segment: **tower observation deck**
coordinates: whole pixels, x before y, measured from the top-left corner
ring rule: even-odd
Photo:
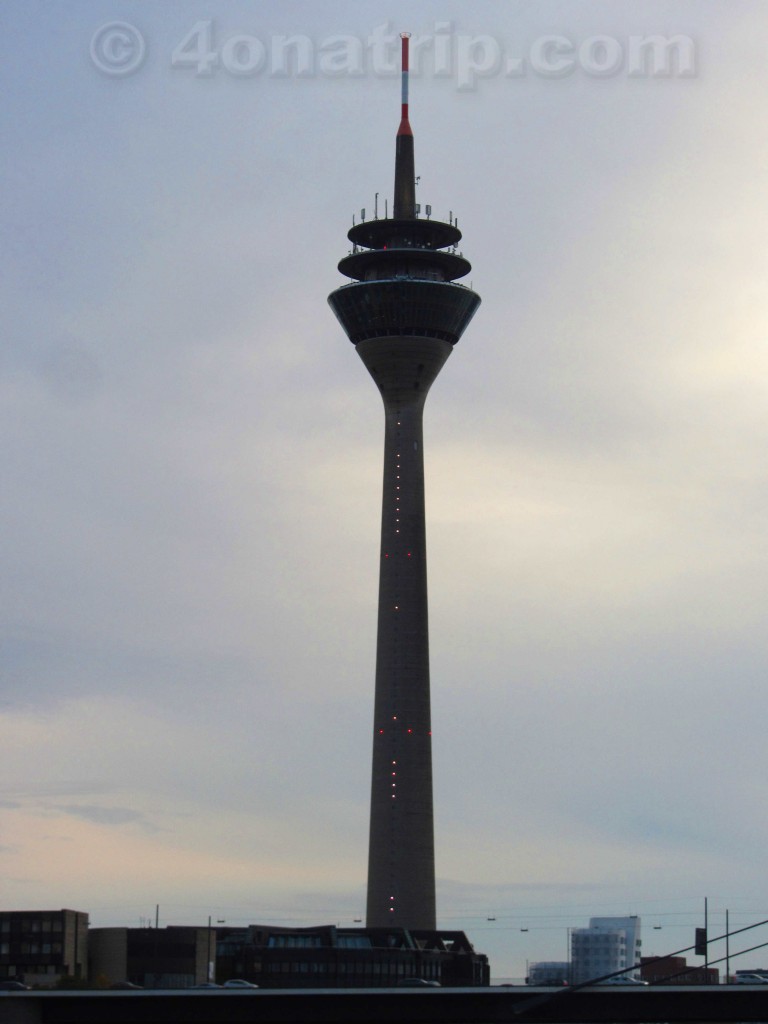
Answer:
[[[354,248],[337,266],[352,281],[330,294],[328,302],[381,393],[385,414],[385,435],[367,905],[366,926],[436,929],[436,918],[423,444],[423,409],[429,389],[480,304],[479,295],[455,281],[470,272],[470,263],[455,249],[462,236],[452,217],[448,223],[419,216],[415,200],[414,150],[408,110],[408,34],[402,34],[402,109],[396,144],[393,216],[355,224],[347,234]]]

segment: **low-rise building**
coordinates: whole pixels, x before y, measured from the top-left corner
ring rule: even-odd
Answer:
[[[116,927],[94,928],[90,933],[89,979],[92,984],[107,986],[122,982],[129,982],[145,988],[185,988],[208,981],[212,975],[216,944],[216,932],[208,928],[200,927],[169,926],[165,928],[132,928]]]
[[[561,986],[569,984],[570,976],[570,963],[566,961],[537,961],[529,964],[528,973],[526,984],[533,986]]]
[[[692,985],[719,984],[719,972],[717,968],[700,966],[689,967],[685,957],[677,956],[666,956],[664,957],[643,957],[641,961],[640,979],[655,984]]]
[[[89,928],[88,913],[67,909],[60,910],[0,911],[0,980],[16,979],[31,985],[56,985],[61,977],[84,979],[87,971]]]
[[[243,929],[220,928],[217,952],[217,981],[236,977],[253,982],[264,988],[331,987],[391,987],[416,978],[446,986],[483,986],[490,984],[490,970],[486,955],[476,953],[463,931],[413,930],[398,928],[346,928],[329,925],[310,928],[286,928],[263,925],[253,925]]]

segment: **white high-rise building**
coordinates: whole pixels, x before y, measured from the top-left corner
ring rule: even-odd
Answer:
[[[638,916],[625,917],[598,917],[590,919],[589,927],[573,929],[571,933],[571,963],[572,983],[576,984],[605,976],[637,964],[638,970],[628,970],[620,977],[638,980],[641,951],[641,922]]]

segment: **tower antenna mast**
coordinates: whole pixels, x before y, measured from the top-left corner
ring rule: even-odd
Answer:
[[[415,217],[415,186],[414,141],[409,118],[409,43],[410,33],[401,33],[401,58],[402,62],[401,83],[401,117],[396,139],[396,159],[393,218],[398,219],[411,219]]]

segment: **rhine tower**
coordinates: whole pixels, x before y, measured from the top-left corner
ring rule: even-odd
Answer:
[[[396,145],[393,215],[355,223],[347,234],[353,248],[337,267],[351,281],[329,295],[329,304],[381,392],[385,413],[385,434],[367,902],[366,926],[436,929],[436,917],[423,448],[422,412],[429,389],[478,307],[481,297],[455,280],[468,274],[472,266],[455,248],[462,237],[452,213],[448,222],[432,220],[429,205],[423,217],[416,202],[413,139],[408,110],[408,33],[402,33],[402,107]]]

